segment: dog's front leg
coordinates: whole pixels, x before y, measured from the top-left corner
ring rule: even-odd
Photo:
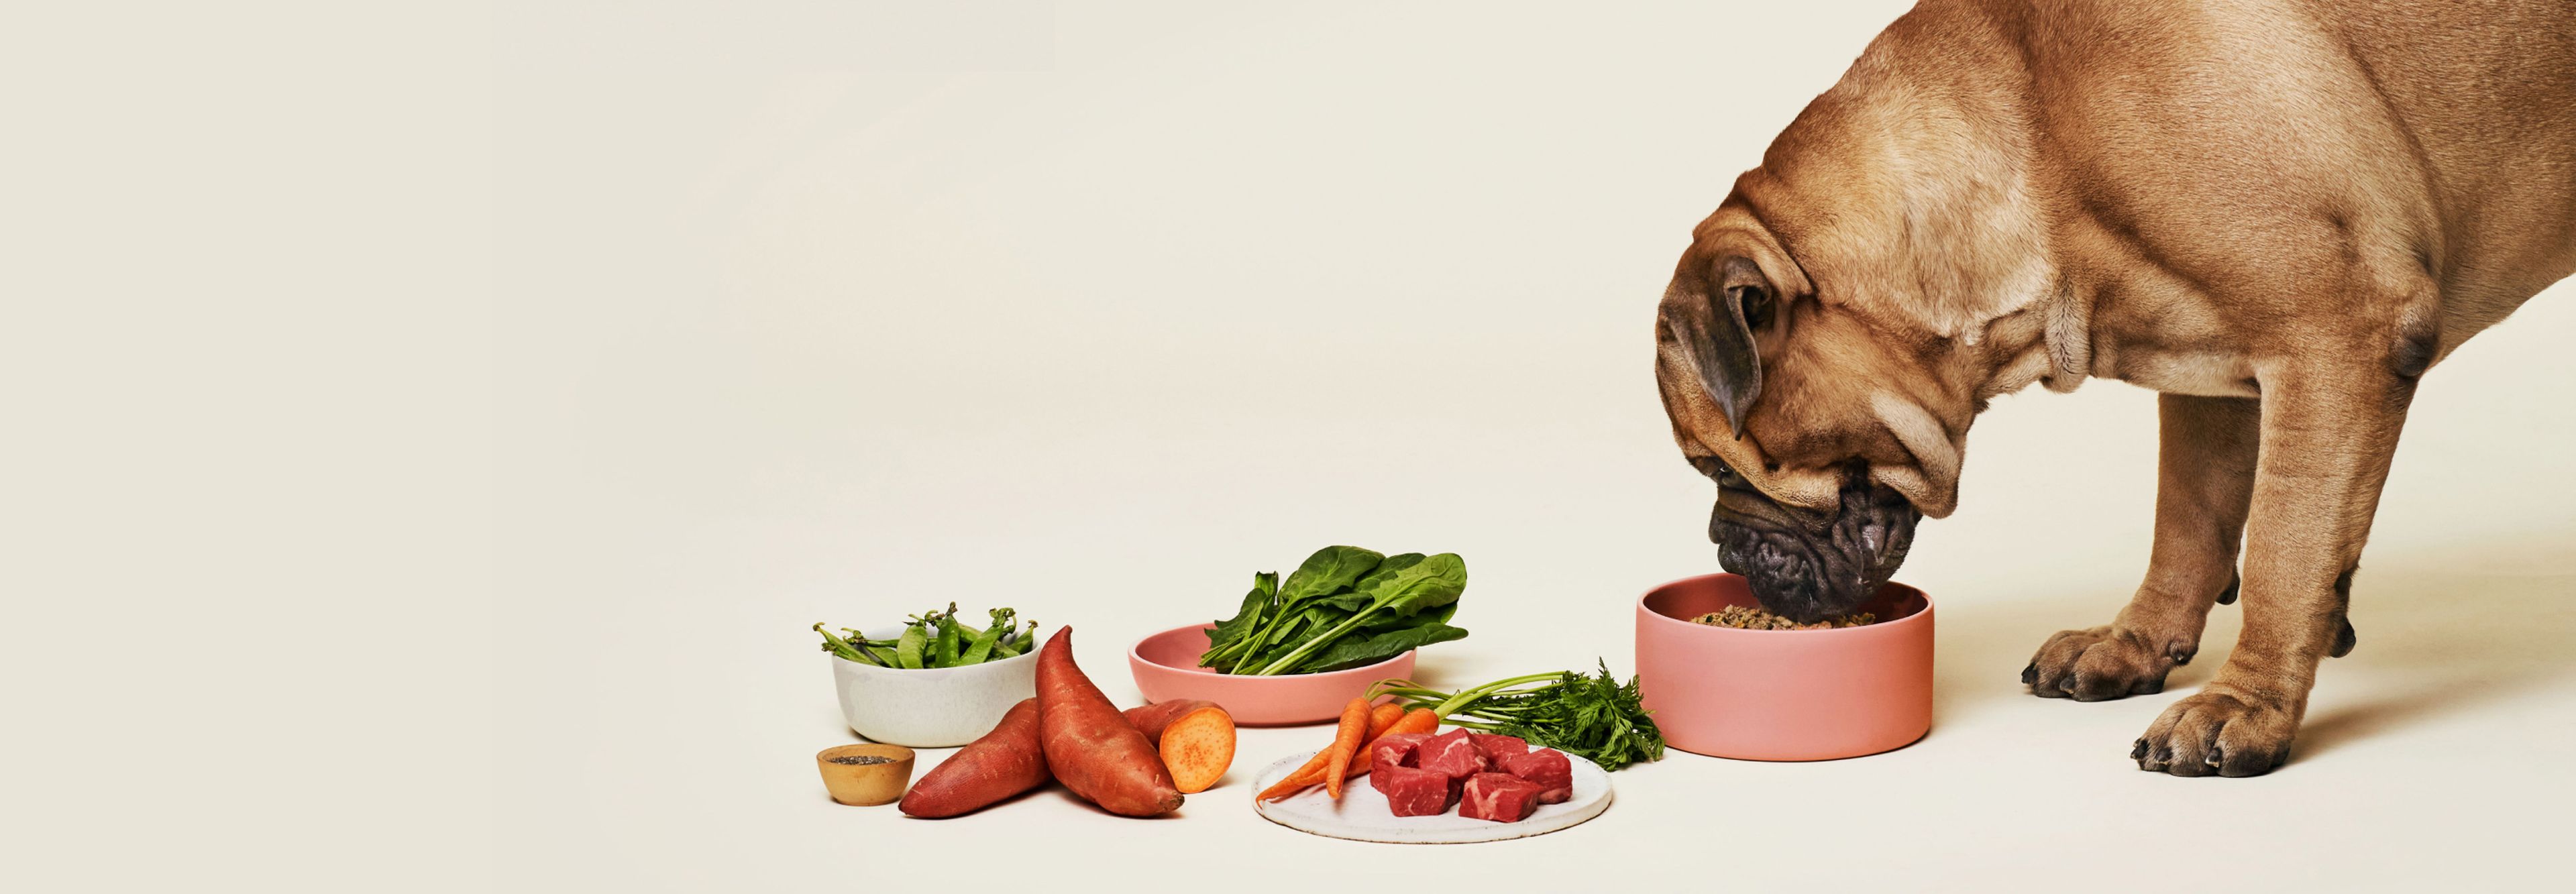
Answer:
[[[2236,587],[2236,562],[2256,473],[2260,407],[2254,399],[2165,394],[2160,396],[2159,481],[2151,564],[2136,593],[2110,625],[2058,632],[2043,644],[2021,675],[2037,696],[2093,701],[2161,691],[2170,670],[2193,659],[2212,604],[2232,600]]]
[[[2260,450],[2247,530],[2242,586],[2245,631],[2227,661],[2203,690],[2170,706],[2135,744],[2131,753],[2142,769],[2185,775],[2250,776],[2267,772],[2286,761],[2321,659],[2350,648],[2346,611],[2352,579],[2420,367],[2392,369],[2383,340],[2377,345],[2308,346],[2297,360],[2258,369],[2261,389]]]

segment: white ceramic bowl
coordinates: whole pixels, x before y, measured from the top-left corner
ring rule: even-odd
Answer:
[[[1011,706],[1034,695],[1035,647],[1020,656],[961,667],[911,670],[885,668],[828,654],[845,723],[855,732],[871,741],[913,747],[950,747],[964,745],[992,730]],[[901,626],[866,630],[868,638],[885,639],[901,634]]]

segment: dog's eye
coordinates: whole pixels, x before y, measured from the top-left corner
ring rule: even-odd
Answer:
[[[1713,456],[1700,456],[1691,458],[1692,465],[1705,476],[1722,486],[1743,480],[1734,471],[1721,460]]]
[[[1773,310],[1772,297],[1768,290],[1755,286],[1739,286],[1734,289],[1734,297],[1743,314],[1748,328],[1754,330],[1761,330],[1771,318]]]

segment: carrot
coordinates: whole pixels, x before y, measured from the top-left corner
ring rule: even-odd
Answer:
[[[1275,800],[1295,794],[1321,781],[1323,771],[1330,758],[1330,748],[1319,751],[1304,765],[1256,796],[1259,801]]]
[[[1040,743],[1039,703],[1032,697],[1013,706],[994,729],[943,761],[904,795],[898,808],[907,815],[926,818],[947,818],[973,812],[1045,784],[1051,777]]]
[[[1203,700],[1175,700],[1126,710],[1126,720],[1153,741],[1178,790],[1185,794],[1202,792],[1222,778],[1230,766],[1236,747],[1236,727],[1229,713],[1215,703]]]
[[[1339,799],[1347,770],[1355,751],[1359,748],[1366,733],[1371,710],[1368,699],[1364,696],[1355,698],[1345,708],[1335,740],[1329,747],[1331,754],[1323,779],[1328,795],[1335,800]]]
[[[1438,728],[1439,714],[1428,708],[1415,708],[1402,714],[1400,719],[1383,730],[1380,735],[1371,739],[1371,743],[1384,735],[1433,732]],[[1374,747],[1363,746],[1353,758],[1345,778],[1352,778],[1366,774],[1372,770]]]
[[[1309,761],[1258,795],[1257,800],[1275,800],[1293,795],[1316,784],[1325,782],[1335,753],[1342,750],[1343,737],[1364,734],[1371,713],[1366,697],[1354,699],[1345,709],[1334,744],[1318,751]],[[1358,712],[1357,733],[1352,732],[1354,711]],[[1328,786],[1328,791],[1338,789],[1337,785]]]
[[[1369,717],[1368,730],[1362,741],[1363,747],[1383,734],[1406,713],[1404,708],[1392,700],[1372,709]]]
[[[1122,716],[1073,661],[1069,627],[1060,629],[1041,649],[1035,670],[1042,750],[1052,774],[1074,793],[1113,814],[1151,817],[1180,807],[1184,799],[1150,741]]]

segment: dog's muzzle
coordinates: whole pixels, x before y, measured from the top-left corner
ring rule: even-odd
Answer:
[[[1782,505],[1759,492],[1721,463],[1711,473],[1721,489],[1710,523],[1710,540],[1719,546],[1721,567],[1746,578],[1753,593],[1766,610],[1803,624],[1848,614],[1869,600],[1887,582],[1906,557],[1920,513],[1899,493],[1871,482],[1856,468],[1846,477],[1832,514]]]

